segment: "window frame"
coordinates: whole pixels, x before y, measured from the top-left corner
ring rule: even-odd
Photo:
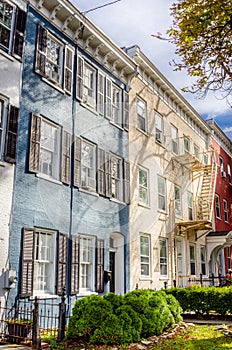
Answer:
[[[138,194],[139,204],[147,206],[149,206],[150,197],[149,192],[149,170],[141,166],[138,166]],[[142,179],[140,176],[140,172],[144,172],[142,173],[146,174],[146,185],[145,185],[142,183],[141,183],[140,179]],[[142,193],[144,192],[146,196],[145,197],[146,200],[144,201],[142,197],[141,198],[140,193]]]
[[[194,142],[193,151],[194,156],[198,161],[199,159],[199,157],[200,149]]]
[[[137,128],[141,131],[145,133],[147,133],[147,104],[143,99],[138,96],[137,95],[136,104],[137,122]],[[142,114],[139,113],[139,104],[141,104],[144,106],[140,106],[142,110]],[[140,118],[144,123],[144,129],[140,124]]]
[[[222,156],[219,156],[219,165],[220,169],[221,177],[225,178],[226,177],[226,173],[224,167],[224,160]]]
[[[151,246],[151,239],[150,235],[140,233],[140,271],[140,277],[143,278],[148,278],[150,277],[151,269],[151,250],[150,252]],[[142,239],[146,239],[147,240],[146,247],[144,247],[148,249],[148,254],[142,254],[142,242],[143,244]],[[148,268],[148,273],[143,273],[143,272],[144,266]],[[146,260],[148,261],[145,261]]]
[[[110,161],[111,181],[111,198],[116,199],[120,201],[123,201],[123,182],[122,163],[122,158],[119,157],[113,154],[111,154],[110,157]],[[113,170],[113,164],[114,160],[117,164],[117,173],[119,174],[114,174]],[[113,184],[115,181],[115,191],[113,190],[114,186]]]
[[[81,185],[80,187],[87,190],[96,192],[96,178],[97,162],[96,149],[97,149],[95,144],[88,141],[84,139],[81,139]],[[92,156],[92,167],[88,167],[83,164],[84,163],[83,160],[84,159],[83,154],[83,149],[84,145],[85,145],[91,148]],[[86,168],[90,170],[88,171],[93,173],[93,176],[88,176],[88,175],[84,178],[83,174],[84,172],[84,165],[85,167]],[[84,181],[86,181],[85,183],[84,185]],[[90,161],[91,163],[91,158]]]
[[[204,275],[205,277],[206,273],[206,247],[201,245],[200,247],[201,261],[201,271],[202,275]]]
[[[162,277],[167,277],[168,275],[168,243],[167,239],[163,238],[159,238],[159,257],[160,275]],[[164,250],[161,248],[164,248],[165,252],[164,256],[161,255],[161,252]],[[163,269],[163,266],[166,271],[166,273],[161,273]],[[163,242],[165,245],[166,246],[162,246]]]
[[[183,148],[184,154],[190,154],[190,138],[185,136],[184,135],[183,144]]]
[[[228,205],[228,201],[225,199],[223,199],[223,208],[224,216],[224,220],[227,224],[229,222],[229,218]]]
[[[171,132],[172,148],[172,152],[173,154],[178,155],[179,153],[179,143],[178,130],[172,123],[171,125]],[[177,137],[174,137],[175,136]]]
[[[188,215],[188,220],[192,221],[193,220],[194,220],[193,202],[193,193],[189,191],[187,191],[187,199]],[[190,203],[190,195],[191,197],[191,206],[189,205]]]
[[[4,159],[5,144],[6,136],[7,118],[7,108],[9,104],[9,101],[5,99],[0,95],[0,114],[1,112],[0,119],[0,161],[3,161]]]
[[[79,237],[80,250],[79,253],[79,274],[80,282],[79,293],[91,293],[95,291],[94,284],[94,272],[96,267],[95,262],[95,254],[96,256],[95,247],[95,242],[96,238],[94,236],[90,236],[82,234],[80,234]],[[82,240],[88,241],[87,250],[88,248],[88,256],[93,255],[87,259],[89,260],[83,261],[82,260],[82,255],[84,255],[84,253],[81,249],[85,246],[83,245],[82,244]],[[88,267],[91,266],[90,275],[89,277],[88,275]],[[83,267],[85,267],[85,271],[87,271],[87,275],[83,273],[82,268]],[[85,279],[85,287],[83,287],[82,282],[83,279]],[[89,252],[89,248],[91,248],[91,252]]]
[[[122,127],[123,123],[122,116],[123,118],[122,109],[122,90],[117,85],[113,84],[112,85],[112,118],[111,122],[120,127]],[[115,95],[114,93],[115,91],[117,92],[117,96],[119,96],[119,101],[115,101],[114,99]],[[117,111],[119,115],[119,121],[115,120],[115,111]]]
[[[231,167],[229,163],[227,163],[227,171],[229,184],[232,184],[232,178],[231,171]]]
[[[220,200],[220,196],[217,194],[215,194],[215,206],[216,214],[216,218],[221,219],[221,215]]]
[[[163,116],[159,113],[156,111],[154,111],[155,117],[155,140],[161,144],[165,143],[164,142],[164,138],[165,139],[163,134],[164,132],[164,125]],[[161,128],[157,127],[158,123],[157,120],[159,120],[161,125]]]
[[[167,197],[166,179],[163,177],[159,175],[157,175],[157,187],[158,203],[158,210],[164,212],[168,211],[167,210],[167,200],[166,195]],[[160,192],[159,189],[160,188],[159,184],[159,180],[162,180],[163,184],[162,186],[164,187],[164,193]],[[163,205],[161,209],[160,204],[160,198],[163,198],[164,207],[163,209]]]
[[[192,243],[190,243],[189,246],[189,254],[190,260],[189,258],[190,264],[190,275],[192,276],[196,275],[196,245]],[[193,255],[191,254],[192,252],[193,254]]]
[[[182,216],[182,191],[180,186],[174,184],[174,204],[175,212],[175,216],[181,218]],[[178,210],[178,206],[179,204],[179,208]],[[177,195],[178,193],[178,197]]]

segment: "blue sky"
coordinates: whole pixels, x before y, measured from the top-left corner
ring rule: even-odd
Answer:
[[[189,86],[193,80],[187,76],[185,71],[179,72],[175,72],[169,63],[175,58],[175,46],[167,42],[156,39],[150,35],[160,32],[164,33],[171,23],[170,10],[169,10],[173,0],[121,0],[111,5],[98,9],[85,14],[93,22],[120,47],[137,44],[145,54],[165,76],[183,95],[203,118],[214,118],[220,126],[232,140],[232,109],[225,100],[220,98],[220,94],[216,96],[212,93],[208,94],[204,99],[198,99],[195,94],[183,93],[179,90],[183,87]],[[81,12],[84,12],[113,1],[114,0],[70,0]]]

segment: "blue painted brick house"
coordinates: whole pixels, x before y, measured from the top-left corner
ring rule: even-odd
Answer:
[[[129,109],[128,92],[130,81],[135,72],[135,65],[130,58],[86,18],[68,1],[35,1],[30,2],[28,10],[22,81],[22,91],[18,132],[18,145],[12,216],[9,258],[11,268],[17,271],[19,280],[17,288],[10,290],[10,298],[37,296],[46,298],[60,295],[65,287],[68,296],[72,295],[77,297],[94,293],[104,293],[110,291],[123,293],[129,290],[129,252],[128,248],[129,236],[129,181],[130,169],[128,159],[128,119]]]

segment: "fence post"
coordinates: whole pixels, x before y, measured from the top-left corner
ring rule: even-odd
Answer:
[[[58,336],[57,341],[61,341],[64,339],[65,335],[66,317],[66,311],[65,294],[66,290],[64,286],[61,299],[61,303],[59,303],[59,308],[58,325]]]
[[[33,348],[37,349],[35,350],[40,350],[41,348],[40,328],[39,325],[39,304],[38,299],[36,296],[35,299],[33,313],[33,317],[32,334],[32,342]]]

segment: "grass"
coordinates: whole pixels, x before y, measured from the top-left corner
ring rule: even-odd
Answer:
[[[178,335],[171,339],[164,340],[153,346],[152,345],[152,350],[213,350],[223,350],[232,349],[232,338],[224,335],[221,331],[217,330],[218,326],[198,325],[194,327],[190,327],[182,332]]]

